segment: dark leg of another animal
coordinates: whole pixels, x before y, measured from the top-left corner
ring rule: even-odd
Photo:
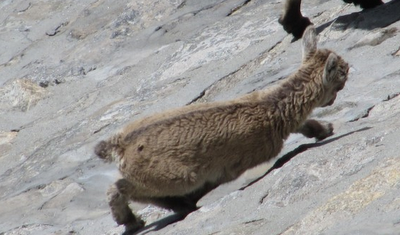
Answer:
[[[278,21],[282,25],[284,29],[287,33],[291,33],[295,39],[301,38],[303,34],[305,29],[311,24],[312,24],[309,18],[303,16],[301,12],[301,0],[286,0],[285,3],[283,12]],[[347,3],[352,3],[357,6],[358,4],[361,8],[366,9],[373,8],[382,4],[383,4],[382,0],[342,0]]]
[[[311,24],[312,24],[309,18],[303,16],[300,9],[301,7],[301,0],[286,0],[283,13],[279,19],[278,21],[283,27],[286,32],[290,33],[297,39],[301,38],[305,29]]]
[[[352,3],[357,6],[358,5],[360,5],[361,8],[366,9],[373,8],[382,4],[384,3],[380,0],[342,0],[347,3]]]

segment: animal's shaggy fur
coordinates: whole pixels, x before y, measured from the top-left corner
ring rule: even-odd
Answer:
[[[106,141],[101,141],[95,148],[95,153],[107,162],[116,161],[123,178],[117,181],[108,191],[109,204],[115,221],[126,226],[127,232],[135,231],[143,227],[143,221],[135,217],[127,205],[129,200],[154,204],[172,210],[185,216],[197,208],[196,203],[200,198],[220,184],[234,180],[247,170],[273,158],[280,152],[284,141],[290,134],[297,132],[311,138],[323,139],[333,134],[332,124],[323,124],[307,118],[314,108],[330,105],[334,102],[337,92],[343,88],[347,79],[348,65],[343,59],[333,52],[325,49],[317,50],[315,28],[309,27],[305,33],[303,44],[303,63],[299,70],[273,88],[257,91],[231,101],[219,102],[191,105],[145,118],[130,124],[117,134]]]
[[[301,0],[286,0],[285,3],[283,12],[278,21],[282,25],[284,29],[287,33],[291,33],[296,40],[302,37],[304,31],[308,26],[312,24],[309,18],[303,16],[301,12]],[[364,9],[373,8],[379,5],[383,4],[382,0],[343,0],[344,2],[349,3],[354,3],[354,5],[360,5],[360,7]]]

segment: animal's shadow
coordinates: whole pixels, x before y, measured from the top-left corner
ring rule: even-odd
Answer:
[[[146,226],[135,233],[133,234],[140,235],[144,235],[150,232],[158,231],[159,230],[171,224],[175,223],[184,219],[186,217],[181,215],[176,214],[172,214],[157,221],[153,223]]]
[[[392,0],[392,1],[374,8],[372,9],[368,9],[346,15],[339,16],[339,17],[333,20],[316,27],[317,33],[321,33],[325,29],[330,26],[336,30],[345,30],[349,28],[358,29],[368,30],[372,30],[378,28],[383,28],[394,23],[395,22],[400,20],[400,0]]]
[[[309,149],[317,147],[322,146],[352,134],[363,131],[371,129],[371,127],[364,127],[364,128],[343,134],[342,135],[319,142],[307,144],[303,144],[299,146],[295,149],[287,153],[278,159],[272,167],[264,174],[238,190],[243,190],[250,186],[254,184],[266,176],[271,172],[276,169],[280,168],[294,157],[299,154]]]
[[[327,140],[315,143],[305,144],[299,146],[295,149],[279,158],[271,168],[264,174],[251,182],[238,190],[243,190],[250,186],[254,184],[266,176],[272,171],[281,167],[290,160],[298,154],[303,152],[311,148],[318,147],[332,142],[337,140],[355,133],[371,129],[371,127],[365,127],[358,130],[353,131]],[[157,231],[171,224],[175,223],[184,219],[185,217],[177,214],[173,214],[146,226],[134,234],[140,235],[144,235],[148,233],[153,231]]]

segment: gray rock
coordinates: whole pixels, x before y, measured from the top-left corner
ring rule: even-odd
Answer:
[[[9,83],[4,84],[0,89],[0,95],[2,98],[0,101],[0,110],[6,111],[7,110],[13,110],[13,109],[21,111],[27,111],[34,106],[41,100],[46,97],[48,93],[45,89],[38,85],[27,79],[19,79],[13,81]]]
[[[283,3],[279,1],[210,0],[200,1],[189,0],[123,1],[100,0],[64,1],[1,1],[0,69],[0,234],[120,234],[124,229],[112,220],[104,193],[118,175],[115,165],[106,165],[93,155],[93,146],[100,140],[106,138],[129,122],[156,112],[192,103],[225,100],[270,86],[295,71],[301,62],[300,41],[293,42],[277,22]],[[310,0],[302,5],[303,13],[315,23],[318,29],[320,46],[334,50],[351,64],[349,80],[333,106],[316,110],[312,117],[334,122],[335,135],[319,144],[295,134],[289,138],[277,164],[264,177],[245,189],[240,188],[267,172],[274,162],[247,172],[235,182],[221,186],[200,201],[201,208],[180,222],[168,225],[174,218],[171,212],[134,203],[130,205],[150,222],[141,234],[398,234],[400,230],[400,171],[398,150],[400,103],[399,11],[400,2],[392,0],[375,9],[364,11],[336,0],[322,1]]]

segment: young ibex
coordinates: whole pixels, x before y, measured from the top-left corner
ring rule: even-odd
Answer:
[[[319,123],[315,120],[306,120],[314,108],[327,106],[333,104],[337,94],[344,86],[347,79],[349,66],[341,57],[329,50],[323,49],[317,50],[317,36],[314,28],[310,26],[305,33],[303,43],[303,62],[299,70],[273,88],[257,91],[231,101],[197,104],[176,109],[139,120],[128,125],[122,131],[106,141],[101,141],[95,148],[95,153],[106,162],[116,162],[123,177],[109,188],[108,198],[113,217],[118,224],[125,224],[126,234],[136,231],[144,226],[144,222],[133,214],[128,205],[129,200],[148,203],[170,209],[183,216],[197,209],[196,202],[207,193],[221,184],[234,180],[247,170],[276,157],[281,150],[284,140],[292,133],[301,133],[308,137],[320,140],[332,135],[332,125]]]
[[[303,16],[301,12],[301,0],[285,0],[285,3],[283,12],[279,19],[279,22],[287,33],[291,33],[296,40],[302,37],[304,31],[308,26],[312,24],[309,18]],[[361,8],[366,9],[375,7],[379,5],[383,4],[382,0],[343,0],[344,2],[349,3],[354,3],[354,5],[360,5]]]

